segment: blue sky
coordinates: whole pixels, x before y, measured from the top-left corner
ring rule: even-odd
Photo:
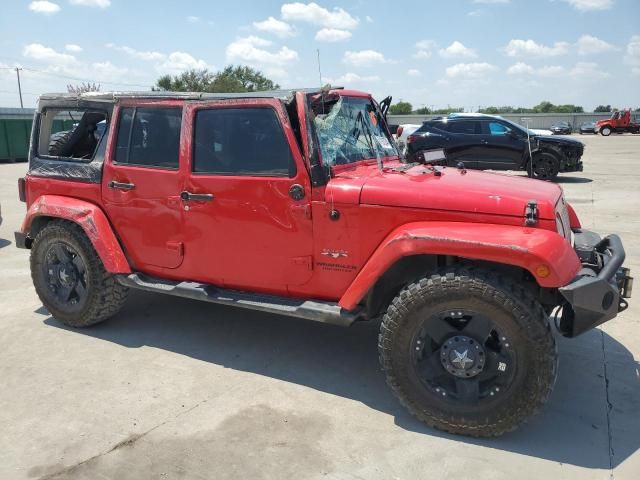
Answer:
[[[316,50],[320,48],[323,82],[370,91],[379,99],[389,94],[411,102],[415,106],[463,106],[469,110],[488,105],[532,106],[543,100],[584,105],[586,110],[601,104],[640,107],[640,0],[508,0],[390,1],[338,0],[310,2],[254,1],[63,0],[21,1],[4,2],[0,24],[0,107],[19,106],[14,66],[20,66],[25,106],[34,106],[38,93],[65,90],[67,84],[85,80],[100,82],[103,90],[137,90],[150,88],[162,73],[177,73],[187,68],[220,68],[230,63],[256,66],[283,87],[319,85]]]

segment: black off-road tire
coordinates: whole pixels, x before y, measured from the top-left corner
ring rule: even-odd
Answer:
[[[535,154],[533,158],[533,164],[530,168],[531,176],[534,178],[542,180],[555,180],[558,175],[560,167],[560,162],[556,156],[548,152],[540,152]],[[540,162],[545,162],[550,166],[544,174],[542,174],[538,171],[536,171],[537,165]]]
[[[529,417],[538,412],[551,394],[557,375],[557,348],[546,314],[538,301],[523,287],[491,271],[458,267],[445,270],[438,274],[418,280],[402,290],[391,303],[382,321],[378,345],[381,364],[388,384],[402,404],[417,418],[431,427],[451,433],[480,437],[492,437],[514,430]],[[453,308],[461,305],[477,309],[488,308],[501,314],[495,320],[507,331],[517,357],[517,373],[512,384],[487,404],[451,406],[413,378],[411,362],[413,339],[427,316],[439,310]]]
[[[73,129],[68,131],[63,131],[55,133],[51,135],[48,150],[48,154],[51,156],[62,156],[63,149],[68,142],[73,132]]]
[[[600,128],[600,134],[603,136],[609,136],[613,131],[612,127],[606,125]]]
[[[118,283],[114,275],[107,272],[91,243],[80,226],[72,222],[55,220],[51,222],[37,234],[33,242],[30,259],[31,275],[37,293],[43,304],[54,317],[70,327],[87,327],[105,320],[115,315],[123,306],[127,298],[129,289]],[[42,267],[46,253],[50,245],[56,242],[61,242],[71,247],[82,258],[86,271],[86,284],[87,297],[80,311],[71,311],[63,305],[56,302],[49,293],[46,275]]]

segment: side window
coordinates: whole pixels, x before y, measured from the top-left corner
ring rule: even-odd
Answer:
[[[91,160],[94,156],[98,145],[107,126],[107,112],[87,110],[73,110],[47,109],[40,116],[38,147],[38,157],[53,157],[60,159]]]
[[[506,135],[510,130],[504,125],[498,122],[489,122],[489,130],[491,135]]]
[[[195,120],[193,171],[197,173],[214,173],[226,175],[268,176],[286,176],[293,177],[295,173],[295,166],[289,145],[274,110],[270,108],[221,108],[197,110]]]
[[[182,109],[177,107],[130,107],[120,109],[115,156],[115,162],[119,164],[175,169],[179,167],[180,132],[181,127]]]
[[[452,133],[467,134],[481,134],[481,127],[480,122],[476,121],[465,120],[461,121],[454,121],[449,123],[447,130]]]

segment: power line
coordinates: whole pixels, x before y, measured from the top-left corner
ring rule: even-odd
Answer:
[[[82,82],[96,83],[108,85],[115,85],[146,88],[150,88],[153,86],[149,84],[138,84],[123,82],[113,82],[101,80],[93,79],[82,78],[41,70],[28,67],[22,67],[19,69],[26,71],[35,73],[64,79],[77,81]],[[1,69],[14,70],[19,67],[6,67],[2,66]]]

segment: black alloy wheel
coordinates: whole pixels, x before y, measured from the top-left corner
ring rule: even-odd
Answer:
[[[452,406],[463,405],[474,405],[492,399],[502,391],[506,391],[512,383],[517,366],[517,357],[508,340],[488,317],[479,312],[462,308],[454,308],[433,315],[426,320],[413,341],[412,360],[415,375],[425,388]]]
[[[88,297],[86,267],[82,258],[71,245],[60,241],[56,241],[48,246],[42,265],[43,275],[47,280],[48,294],[50,300],[68,311],[79,310],[83,308]]]
[[[552,180],[556,178],[559,172],[559,162],[551,153],[542,153],[534,156],[532,172],[533,177],[542,180]]]

